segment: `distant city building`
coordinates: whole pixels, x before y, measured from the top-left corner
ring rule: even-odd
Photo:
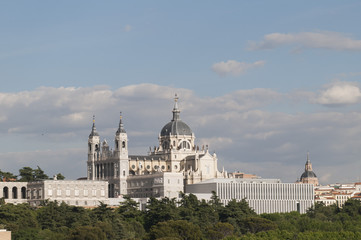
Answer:
[[[327,206],[335,204],[339,207],[342,207],[347,200],[351,198],[352,199],[356,199],[360,200],[361,198],[361,183],[357,182],[359,183],[341,184],[332,184],[325,186],[317,186],[315,189],[315,202],[321,202],[325,205]]]
[[[309,158],[309,153],[307,153],[307,160],[305,166],[305,170],[303,174],[301,176],[298,182],[296,183],[308,183],[312,184],[316,186],[319,185],[319,182],[317,177],[315,173],[314,173],[312,168],[312,164]]]
[[[266,213],[285,212],[296,211],[303,213],[313,205],[314,201],[314,188],[313,184],[280,183],[282,182],[278,179],[246,179],[237,178],[233,179],[212,179],[200,183],[188,185],[186,187],[186,193],[191,193],[195,195],[200,199],[210,200],[212,195],[212,190],[219,197],[222,203],[226,205],[230,201],[234,199],[238,201],[245,199],[248,203],[250,207],[254,209],[256,213]]]

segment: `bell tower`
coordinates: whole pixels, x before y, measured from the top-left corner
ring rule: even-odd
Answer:
[[[127,185],[126,180],[129,175],[129,169],[128,146],[128,139],[127,134],[124,128],[124,125],[122,121],[122,114],[120,111],[120,116],[119,125],[115,135],[115,147],[114,154],[117,160],[116,166],[116,175],[117,179],[119,176],[119,182],[115,186],[114,193],[115,197],[117,195],[126,195],[127,193]]]
[[[96,130],[95,123],[95,116],[93,116],[93,123],[91,132],[88,139],[88,152],[87,171],[87,179],[90,180],[95,180],[95,161],[99,160],[100,154],[100,140],[99,135]]]

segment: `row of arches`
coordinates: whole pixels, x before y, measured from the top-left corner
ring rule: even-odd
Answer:
[[[4,188],[3,186],[2,197],[5,199],[17,199],[21,198],[22,199],[26,199],[26,187],[21,187],[20,192],[20,194],[18,190],[19,190],[18,187],[15,186],[10,189],[9,187],[5,186]]]

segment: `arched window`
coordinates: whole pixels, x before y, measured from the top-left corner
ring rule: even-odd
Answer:
[[[12,190],[12,197],[13,199],[17,199],[18,197],[17,191],[17,187],[13,187]]]
[[[88,145],[89,147],[89,151],[91,151],[92,150],[90,142]]]
[[[95,146],[95,151],[99,151],[99,145],[97,143]]]
[[[116,148],[117,150],[119,148],[119,144],[117,139],[115,142]]]
[[[3,190],[3,197],[6,199],[10,198],[9,197],[9,191],[8,187],[4,187]]]
[[[164,141],[162,145],[163,149],[164,150],[170,149],[169,148],[169,142],[168,141]]]
[[[190,143],[187,141],[182,141],[179,146],[180,149],[190,149]]]
[[[122,148],[125,148],[126,146],[126,144],[124,140],[122,143]]]
[[[21,189],[21,197],[22,199],[26,199],[26,189],[27,188],[23,187]]]

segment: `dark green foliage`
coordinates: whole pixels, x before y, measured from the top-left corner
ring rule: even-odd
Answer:
[[[30,228],[28,229],[38,228],[38,223],[36,219],[36,212],[27,204],[20,204],[16,205],[10,204],[5,204],[0,206],[0,224],[3,224],[8,230],[13,231],[15,232],[20,230],[21,229]]]
[[[56,174],[57,181],[58,180],[63,180],[66,178],[60,173]]]
[[[187,221],[183,220],[179,220],[175,221],[171,220],[170,221],[162,222],[157,223],[156,225],[151,228],[149,235],[149,239],[153,240],[158,239],[165,239],[163,238],[171,239],[169,238],[176,239],[193,240],[197,240],[202,238],[202,234],[199,227]]]
[[[219,222],[207,228],[205,234],[206,238],[212,240],[218,240],[226,238],[224,237],[232,236],[234,231],[234,227],[231,225],[232,224]]]
[[[92,226],[78,226],[71,231],[69,238],[71,240],[103,240],[107,239],[105,234],[100,227]]]
[[[212,240],[229,239],[357,239],[361,239],[361,206],[358,200],[348,200],[342,208],[317,204],[304,215],[297,212],[265,214],[258,215],[250,208],[245,200],[239,202],[231,201],[225,206],[221,204],[217,196],[213,196],[211,202],[199,201],[193,194],[187,195],[183,194],[179,202],[169,198],[159,199],[151,198],[146,211],[140,211],[136,202],[126,197],[119,207],[112,208],[102,203],[94,209],[87,209],[80,207],[70,206],[64,203],[44,201],[41,207],[33,208],[26,204],[13,205],[9,204],[0,204],[0,226],[12,231],[13,239],[59,240],[80,239],[110,239],[114,240],[131,239],[161,239],[165,240],[186,239],[208,239]]]
[[[19,174],[20,178],[19,181],[24,182],[36,181],[40,180],[44,180],[49,179],[49,178],[39,166],[37,166],[37,169],[33,169],[30,167],[23,167],[23,168],[19,170]]]
[[[128,196],[124,196],[125,201],[121,203],[117,210],[118,214],[126,221],[132,221],[137,220],[135,221],[143,222],[143,212],[142,212],[138,210],[139,204],[129,197]]]
[[[176,205],[175,199],[163,198],[160,200],[154,199],[156,198],[151,197],[149,201],[148,200],[147,211],[144,220],[145,229],[148,230],[154,225],[155,225],[159,222],[163,222],[171,220],[175,220],[179,219],[179,213],[178,209]]]

